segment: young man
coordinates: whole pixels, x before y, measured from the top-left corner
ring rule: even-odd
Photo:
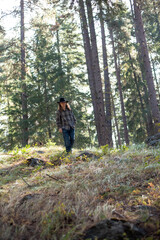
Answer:
[[[60,133],[63,133],[64,142],[65,144],[67,154],[68,153],[72,151],[73,143],[74,145],[75,135],[75,128],[76,120],[72,111],[68,103],[64,98],[60,98],[60,101],[56,103],[58,103],[58,108],[56,120],[57,125]]]

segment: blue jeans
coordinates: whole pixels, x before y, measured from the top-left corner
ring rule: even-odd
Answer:
[[[73,146],[75,138],[75,129],[71,127],[70,128],[69,130],[63,129],[62,128],[63,134],[63,136],[66,149],[66,152],[70,152]]]

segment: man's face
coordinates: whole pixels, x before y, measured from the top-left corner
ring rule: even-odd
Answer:
[[[63,110],[67,109],[66,108],[66,102],[60,102],[60,104]]]

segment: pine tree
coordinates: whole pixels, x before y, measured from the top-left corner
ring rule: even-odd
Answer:
[[[157,99],[156,98],[156,93],[154,85],[152,71],[150,63],[147,45],[145,33],[142,18],[141,13],[140,6],[136,0],[134,0],[134,8],[135,18],[134,18],[136,29],[136,34],[138,42],[140,45],[139,50],[140,48],[141,55],[143,62],[145,76],[147,81],[147,85],[149,93],[150,104],[154,121],[155,127],[155,132],[158,132],[160,127],[160,116]]]
[[[106,114],[107,128],[108,132],[109,146],[113,146],[112,137],[112,127],[111,118],[112,120],[111,111],[111,88],[109,75],[108,62],[107,50],[106,45],[106,41],[105,30],[103,16],[102,5],[101,2],[99,7],[100,9],[100,13],[99,13],[101,28],[102,44],[103,62],[104,73],[105,91],[105,96]]]
[[[86,3],[88,15],[90,34],[90,38],[89,36],[88,27],[85,10],[84,8],[84,4],[83,0],[79,0],[80,19],[81,19],[82,30],[84,45],[86,61],[87,65],[89,82],[90,86],[94,110],[97,133],[99,145],[104,145],[109,143],[107,130],[105,114],[104,107],[104,102],[103,98],[102,85],[100,72],[98,55],[96,37],[94,23],[93,17],[92,8],[90,1],[86,1]]]
[[[30,62],[32,73],[30,87],[33,91],[30,96],[29,106],[35,101],[34,108],[30,109],[32,124],[34,126],[32,134],[32,139],[36,139],[33,141],[38,141],[47,140],[46,133],[49,138],[48,121],[46,117],[46,102],[48,107],[48,114],[50,122],[50,127],[52,130],[52,139],[58,143],[63,140],[59,137],[55,121],[55,117],[58,105],[57,104],[58,99],[63,96],[70,101],[76,116],[79,120],[76,128],[77,140],[77,146],[79,147],[89,143],[89,135],[87,125],[85,126],[83,119],[88,116],[84,109],[85,101],[89,101],[89,97],[87,93],[83,93],[81,89],[81,83],[85,86],[86,82],[85,78],[85,74],[83,70],[84,66],[83,55],[81,52],[82,47],[81,45],[82,41],[79,34],[77,32],[77,27],[74,23],[73,16],[70,14],[58,12],[55,25],[48,26],[46,25],[38,19],[34,22],[34,27],[38,26],[33,40],[34,44],[33,52],[35,56],[33,60]]]
[[[25,34],[24,17],[24,0],[21,0],[20,4],[21,14],[21,73],[22,91],[21,99],[22,101],[22,112],[23,116],[22,129],[22,146],[24,146],[28,144],[28,139],[29,135],[28,130],[28,116],[27,99],[27,87],[25,81],[26,72],[26,68],[25,61],[26,61],[25,56]]]

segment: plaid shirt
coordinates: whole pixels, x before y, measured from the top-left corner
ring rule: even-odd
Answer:
[[[71,126],[73,129],[75,126],[76,120],[72,111],[67,109],[65,110],[59,111],[58,109],[57,114],[56,121],[58,128],[63,128],[67,130],[69,130]]]

